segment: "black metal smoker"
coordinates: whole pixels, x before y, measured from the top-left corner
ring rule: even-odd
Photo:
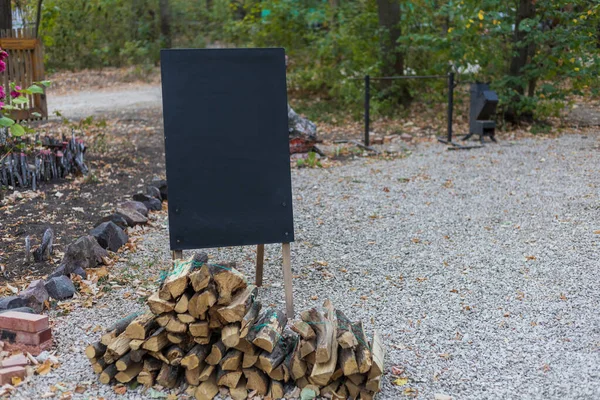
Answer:
[[[470,109],[469,134],[465,136],[463,140],[467,140],[474,135],[479,135],[479,139],[483,143],[485,136],[489,136],[492,141],[496,143],[495,134],[496,123],[492,119],[495,115],[498,102],[498,97],[496,92],[490,89],[488,84],[482,83],[472,83],[470,89]]]

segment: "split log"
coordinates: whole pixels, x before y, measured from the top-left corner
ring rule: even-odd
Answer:
[[[167,337],[167,331],[163,328],[159,328],[146,340],[142,346],[142,348],[149,351],[158,352],[163,348],[170,343]]]
[[[291,352],[286,361],[290,375],[293,380],[296,380],[306,375],[306,369],[307,369],[305,361],[302,359],[300,351],[300,341],[297,341],[294,346]]]
[[[208,264],[203,264],[199,269],[195,269],[189,276],[190,281],[194,291],[199,292],[204,289],[208,286],[211,280],[212,276],[210,272]]]
[[[140,313],[132,313],[119,320],[108,328],[105,332],[108,332],[101,337],[101,343],[107,346],[123,332],[124,332],[127,327],[134,319],[140,315]]]
[[[256,348],[256,347],[251,344],[247,339],[248,338],[242,338],[244,339],[240,339],[238,343],[234,348],[243,352],[244,353],[253,353]],[[257,351],[260,352],[260,350]]]
[[[347,376],[359,373],[359,370],[354,351],[352,348],[344,348],[340,345],[338,362],[343,371],[343,375]]]
[[[285,393],[283,385],[281,382],[275,380],[271,380],[271,386],[269,391],[271,399],[281,399],[283,398]]]
[[[269,373],[279,366],[283,362],[290,351],[292,350],[291,345],[294,340],[298,340],[297,336],[294,337],[290,336],[291,331],[289,331],[277,341],[271,352],[263,351],[260,355],[258,361],[258,365],[264,372]]]
[[[124,355],[130,350],[129,343],[131,340],[123,334],[121,334],[108,346],[104,356],[105,361],[110,364],[115,362],[118,359]]]
[[[182,360],[184,356],[184,352],[180,347],[176,345],[171,345],[166,351],[165,355],[168,360],[169,360],[169,364],[173,366],[177,366],[180,365]]]
[[[205,362],[211,365],[217,365],[225,355],[226,351],[226,348],[222,341],[219,340],[219,341],[213,344],[211,350],[210,354],[206,357]]]
[[[234,349],[230,349],[220,361],[221,369],[225,371],[233,371],[237,370],[240,366],[242,361],[243,354],[241,351]]]
[[[365,387],[368,391],[374,392],[378,392],[380,391],[381,383],[381,376],[376,376],[376,377],[369,379],[366,384]]]
[[[316,332],[317,338],[316,359],[317,363],[324,363],[330,360],[332,355],[332,348],[338,346],[332,346],[335,339],[333,335],[334,328],[333,323],[333,319],[328,319],[323,316],[321,312],[314,308],[311,309],[301,313],[302,320],[310,324]]]
[[[242,368],[249,368],[255,365],[257,362],[261,351],[255,347],[251,345],[251,350],[247,352],[244,352],[243,355]]]
[[[219,392],[216,379],[216,373],[213,372],[208,379],[202,382],[198,387],[195,392],[195,398],[198,400],[212,400]]]
[[[177,384],[178,376],[180,368],[179,366],[174,366],[164,363],[163,364],[156,378],[156,383],[164,387],[173,389]]]
[[[146,387],[151,387],[154,385],[155,377],[156,373],[151,372],[142,370],[138,375],[137,378],[137,382],[142,385]]]
[[[131,350],[136,350],[140,349],[144,342],[144,340],[134,339],[132,339],[129,344]]]
[[[143,357],[146,355],[147,351],[142,349],[137,349],[139,350],[132,350],[127,354],[130,354],[130,357],[133,362],[141,362],[143,361]]]
[[[240,323],[236,323],[227,325],[222,329],[221,334],[221,339],[223,343],[224,343],[226,347],[233,347],[237,346],[240,340],[240,334],[239,336],[240,327]]]
[[[183,294],[188,285],[189,276],[190,272],[193,268],[193,263],[191,257],[188,261],[175,260],[175,264],[173,269],[170,273],[168,277],[164,281],[162,287],[166,288],[169,292],[172,298],[176,299]]]
[[[242,319],[240,329],[240,337],[242,338],[246,337],[250,329],[255,322],[258,318],[263,304],[259,301],[254,301],[250,306],[246,313]]]
[[[346,381],[350,381],[356,385],[356,386],[360,386],[361,385],[365,382],[366,378],[364,374],[357,373],[359,374],[354,374],[347,377]]]
[[[160,285],[158,292],[158,297],[163,300],[166,301],[168,301],[172,300],[172,297],[167,287],[162,284]]]
[[[195,343],[205,345],[210,343],[211,342],[211,338],[207,337],[194,337],[194,339],[193,339]]]
[[[213,330],[220,330],[223,326],[227,325],[227,321],[223,320],[219,313],[220,308],[224,306],[213,306],[215,307],[211,307],[208,311],[208,314],[209,328]]]
[[[149,355],[154,358],[161,361],[162,363],[169,364],[169,361],[163,353],[159,351],[155,352],[153,351],[149,351],[148,354]]]
[[[324,329],[315,328],[318,330],[317,335],[316,363],[313,367],[310,377],[311,380],[321,387],[326,386],[336,369],[337,361],[337,354],[338,344],[336,340],[336,329],[337,327],[334,322],[334,308],[328,300],[324,303],[327,310],[327,319],[324,319],[325,325],[318,325]],[[323,358],[328,351],[329,353],[329,358],[324,362],[318,361]],[[322,335],[325,336],[325,340],[320,341]],[[322,347],[318,347],[320,343]],[[320,354],[319,350],[323,350]]]
[[[277,343],[280,339],[282,331],[285,326],[287,321],[285,313],[280,310],[274,310],[265,325],[259,331],[252,343],[256,346],[268,352],[272,352]]]
[[[248,396],[248,392],[246,386],[246,379],[243,375],[239,380],[237,386],[234,388],[230,388],[230,393],[229,393],[233,400],[246,400]]]
[[[303,377],[295,381],[297,387],[301,389],[309,385],[309,383],[306,377]],[[345,397],[342,398],[345,399]]]
[[[328,397],[334,399],[336,398],[335,394],[341,384],[341,380],[335,380],[327,385],[327,386],[321,389],[320,394],[323,397]]]
[[[107,346],[101,343],[102,342],[97,342],[91,344],[86,347],[85,353],[89,360],[90,359],[95,358],[97,359],[101,358],[104,354],[106,350]]]
[[[263,311],[262,313],[248,329],[247,333],[244,337],[247,341],[251,343],[256,337],[261,329],[273,314],[274,312],[272,308]]]
[[[98,358],[96,362],[92,365],[93,370],[96,374],[100,374],[107,366],[108,364],[105,362],[103,358]]]
[[[197,368],[201,364],[202,364],[209,353],[211,349],[209,346],[201,345],[197,344],[192,347],[181,361],[181,365],[189,369],[193,369]]]
[[[342,383],[338,389],[335,397],[333,398],[340,399],[347,399],[349,395],[348,392],[347,388],[344,383],[343,385]]]
[[[360,394],[360,400],[373,400],[374,398],[374,393],[365,389],[361,389]]]
[[[348,380],[344,382],[348,392],[348,396],[353,399],[357,399],[360,392],[360,387],[355,384],[352,381]]]
[[[249,285],[233,297],[232,301],[227,305],[219,309],[219,315],[226,323],[241,322],[249,309],[250,310],[253,301],[257,294],[257,287],[253,285]]]
[[[115,376],[116,380],[121,383],[127,383],[131,381],[138,376],[142,369],[143,365],[142,363],[134,363],[129,365],[127,369],[123,371],[118,372]]]
[[[225,386],[231,389],[236,387],[242,375],[242,371],[230,370],[220,370],[217,375],[217,382],[218,386]]]
[[[177,318],[183,323],[187,323],[186,324],[192,323],[196,320],[191,314],[187,313],[179,313],[181,314],[177,314]]]
[[[334,373],[331,377],[330,380],[333,381],[338,380],[344,376],[343,371],[339,364],[339,358],[338,361],[338,365]]]
[[[143,370],[146,371],[156,371],[160,370],[162,366],[162,362],[159,360],[155,358],[151,357],[147,357],[144,359],[143,366]]]
[[[371,347],[372,351],[372,365],[368,375],[368,379],[372,379],[383,374],[384,370],[384,356],[385,354],[382,341],[380,335],[376,329],[373,334],[373,338]]]
[[[164,300],[159,297],[157,293],[151,295],[147,300],[148,305],[152,313],[157,315],[170,312],[174,310],[175,304],[174,302]]]
[[[119,371],[124,371],[131,365],[137,363],[131,360],[131,352],[129,352],[117,360],[115,364],[116,364],[118,372]]]
[[[188,341],[188,337],[187,333],[174,333],[168,332],[167,334],[167,338],[171,343],[176,344],[183,344]]]
[[[214,265],[211,265],[212,278],[216,284],[219,296],[218,301],[218,305],[229,305],[232,301],[232,297],[235,292],[246,288],[247,286],[246,280],[242,273],[234,269],[236,265],[235,261],[230,263],[222,263]]]
[[[301,340],[300,343],[300,357],[303,359],[316,350],[316,338],[309,340]]]
[[[304,321],[294,321],[291,327],[292,330],[297,333],[305,340],[310,340],[316,337],[316,335],[314,331],[308,323]]]
[[[358,322],[352,324],[352,330],[358,342],[358,344],[355,349],[355,353],[356,359],[358,365],[359,371],[362,374],[369,372],[372,364],[372,357],[368,345],[362,322],[358,320]]]
[[[102,371],[99,377],[99,381],[104,384],[109,384],[111,381],[119,371],[117,369],[115,364],[110,364]]]
[[[352,330],[352,323],[345,315],[342,311],[336,309],[337,329],[337,340],[339,345],[344,349],[353,348],[357,346],[358,342]]]
[[[179,319],[172,318],[165,327],[165,328],[168,332],[175,333],[186,333],[188,329],[188,325],[178,320]]]
[[[203,363],[202,366],[196,366],[195,368],[189,369],[191,368],[186,368],[185,373],[185,377],[186,381],[189,385],[198,386],[200,383],[200,377],[201,369],[205,368]]]
[[[209,379],[210,377],[216,369],[217,367],[214,365],[206,364],[199,377],[199,379],[202,383],[203,382]]]
[[[212,284],[210,284],[201,292],[197,292],[193,295],[189,301],[188,308],[189,314],[196,318],[201,319],[201,316],[205,314],[211,306],[212,307],[217,301],[217,294],[216,290]]]
[[[156,323],[154,314],[148,312],[139,316],[132,321],[127,327],[125,331],[125,335],[131,339],[135,339],[142,340],[146,339],[150,331],[156,328],[158,324]]]
[[[163,327],[167,327],[166,326],[171,319],[176,317],[175,314],[176,313],[170,312],[169,313],[165,313],[158,316],[155,319],[159,326]]]
[[[285,374],[284,365],[283,363],[278,366],[266,374],[273,380],[282,381],[286,380],[285,379]]]
[[[198,321],[200,322],[195,322],[190,324],[189,327],[189,331],[193,337],[208,337],[210,334],[210,330],[208,325],[209,325],[207,321]]]
[[[269,387],[269,379],[264,372],[255,367],[250,367],[252,368],[243,369],[243,373],[246,378],[247,382],[246,387],[250,390],[256,390],[258,394],[264,396],[267,394]]]

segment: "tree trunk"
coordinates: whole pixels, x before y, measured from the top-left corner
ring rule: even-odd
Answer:
[[[12,15],[11,0],[0,0],[0,30],[8,29],[8,30],[12,29]]]
[[[35,34],[36,38],[39,37],[39,28],[41,20],[42,5],[43,1],[44,0],[38,0],[37,7],[36,17],[35,30]]]
[[[517,78],[522,76],[524,67],[526,67],[530,60],[531,52],[536,47],[525,43],[527,40],[527,32],[520,29],[520,24],[523,20],[535,17],[535,0],[519,0],[519,5],[516,16],[515,29],[513,40],[513,54],[510,65],[509,71],[509,75]],[[513,105],[518,104],[525,91],[526,83],[513,84],[512,88],[516,93],[513,97],[510,105],[505,113],[505,119],[510,122],[516,122],[523,117],[528,117],[525,115],[521,115],[519,111]],[[531,93],[534,88],[530,82],[529,92]]]
[[[387,31],[387,35],[382,36],[382,46],[384,65],[382,73],[387,76],[400,76],[404,75],[404,53],[398,50],[398,46],[397,42],[401,34],[400,24],[401,16],[400,6],[398,0],[377,0],[378,9],[379,25]],[[399,103],[406,107],[411,104],[412,98],[404,81],[400,81],[399,91],[395,93],[399,98]],[[392,80],[384,81],[388,88],[392,86]]]
[[[170,21],[169,0],[159,0],[160,14],[160,28],[163,46],[165,48],[172,48],[171,28]]]

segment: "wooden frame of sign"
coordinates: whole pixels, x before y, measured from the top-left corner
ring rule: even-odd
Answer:
[[[257,245],[256,286],[262,286],[265,243],[282,243],[283,271],[287,317],[294,316],[290,244],[294,239],[288,135],[286,80],[285,75],[285,54],[283,49],[178,49],[161,51],[161,62],[167,179],[169,186],[169,222],[170,244],[174,259],[181,259],[183,250],[246,245]]]

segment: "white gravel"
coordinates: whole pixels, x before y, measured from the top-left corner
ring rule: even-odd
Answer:
[[[292,246],[296,311],[319,304],[328,297],[351,318],[365,321],[370,337],[373,325],[382,331],[387,350],[385,379],[380,399],[414,398],[433,399],[442,394],[457,399],[600,399],[600,235],[594,232],[600,230],[600,136],[572,136],[555,139],[517,141],[470,151],[448,152],[440,144],[418,146],[408,158],[386,161],[360,159],[329,169],[293,170],[296,241]],[[70,391],[76,384],[97,382],[82,352],[85,345],[100,336],[85,329],[98,325],[106,326],[122,316],[141,307],[137,301],[122,297],[134,287],[109,292],[94,308],[76,308],[69,316],[53,318],[61,367],[19,389],[15,398],[38,398],[57,382]],[[136,253],[123,255],[131,261],[117,265],[113,272],[153,277],[169,260],[166,219],[160,214]],[[266,246],[265,287],[259,297],[284,306],[280,248],[276,245]],[[213,258],[239,260],[250,277],[253,272],[254,248],[246,247],[210,251]],[[74,395],[72,399],[105,398],[152,398],[137,391],[118,397],[109,388],[95,383],[82,395]],[[393,386],[392,365],[404,369],[407,385]]]

